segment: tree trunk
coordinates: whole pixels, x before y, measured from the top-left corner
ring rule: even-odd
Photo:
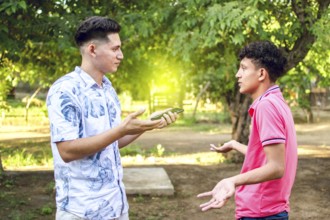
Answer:
[[[233,139],[243,144],[247,144],[249,139],[250,129],[250,124],[251,118],[248,113],[248,110],[251,103],[251,98],[245,95],[240,94],[237,88],[236,92],[237,91],[234,95],[234,99],[233,101],[229,103],[229,108],[231,113],[232,129],[232,139]],[[232,151],[226,155],[226,157],[229,161],[237,163],[242,162],[244,159],[244,155],[235,151]]]
[[[314,118],[313,111],[311,106],[312,98],[312,93],[310,92],[308,97],[309,99],[309,105],[307,109],[307,113],[308,123],[314,123]]]
[[[236,100],[239,100],[239,103],[235,105],[238,109],[235,111],[239,114],[232,118],[234,123],[233,122],[232,138],[240,142],[241,143],[246,144],[248,143],[249,135],[249,131],[251,118],[248,113],[248,110],[251,103],[251,98],[247,97],[249,96],[242,95],[238,93],[236,96]]]
[[[1,150],[0,153],[0,178],[4,173],[4,169],[2,164],[1,155]]]

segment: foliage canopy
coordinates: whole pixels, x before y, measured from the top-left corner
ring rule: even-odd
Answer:
[[[220,2],[216,0],[167,0],[157,1],[135,0],[114,0],[110,2],[105,0],[53,0],[49,1],[9,0],[0,3],[0,13],[3,21],[0,25],[0,75],[4,80],[0,84],[0,95],[3,100],[10,89],[20,81],[27,82],[36,86],[47,87],[57,78],[72,70],[74,65],[80,65],[80,55],[73,42],[73,35],[78,22],[91,15],[109,16],[120,22],[123,28],[121,34],[125,60],[118,73],[109,76],[119,91],[130,91],[135,98],[148,98],[152,92],[161,90],[168,91],[191,91],[196,94],[207,81],[211,83],[206,97],[214,101],[226,101],[229,106],[237,93],[234,76],[237,68],[237,54],[241,47],[252,41],[261,40],[270,40],[283,49],[289,59],[288,70],[294,68],[287,77],[280,82],[284,85],[296,85],[306,78],[307,85],[312,80],[318,86],[329,87],[329,72],[325,70],[329,63],[329,13],[329,0],[287,0],[279,1],[257,0],[225,0]]]

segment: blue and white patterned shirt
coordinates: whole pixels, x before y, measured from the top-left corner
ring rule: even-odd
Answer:
[[[96,154],[81,159],[66,163],[62,159],[57,149],[56,142],[65,141],[94,136],[119,125],[121,118],[121,107],[116,93],[110,81],[105,77],[103,77],[103,87],[98,86],[91,76],[86,73],[80,68],[76,67],[74,71],[60,78],[53,84],[48,93],[47,100],[47,105],[50,123],[51,135],[51,144],[54,160],[54,171],[56,186],[56,198],[57,208],[87,219],[100,220],[107,220],[117,218],[121,215],[128,212],[128,205],[124,186],[122,181],[123,173],[118,145],[118,141],[111,144]]]

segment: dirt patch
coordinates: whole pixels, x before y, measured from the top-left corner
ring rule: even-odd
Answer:
[[[155,197],[145,197],[138,199],[135,197],[129,197],[130,207],[130,213],[133,219],[166,219],[199,220],[203,219],[208,220],[213,220],[218,219],[225,220],[234,219],[234,210],[235,208],[233,199],[229,200],[225,207],[219,210],[214,210],[206,212],[201,212],[198,207],[205,200],[197,199],[196,195],[201,192],[207,191],[213,188],[216,183],[223,178],[237,174],[240,169],[240,165],[223,164],[215,166],[190,166],[185,165],[177,166],[166,166],[164,167],[168,173],[176,191],[175,196],[163,198]],[[328,169],[330,162],[330,158],[304,158],[299,161],[299,166],[296,180],[291,197],[291,208],[290,219],[296,220],[309,219],[313,220],[322,219],[327,219],[329,214],[328,208],[330,204],[329,200],[330,196],[330,181]]]
[[[130,210],[130,220],[198,220],[202,219],[209,220],[221,219],[225,220],[234,219],[234,199],[229,200],[225,207],[219,210],[214,210],[202,213],[197,206],[206,200],[196,198],[196,194],[212,189],[219,180],[239,173],[242,164],[222,164],[207,166],[177,164],[179,165],[162,165],[167,172],[175,188],[175,195],[166,197],[137,196],[129,196]],[[290,219],[296,220],[307,219],[327,219],[329,214],[328,208],[330,204],[330,174],[328,170],[330,166],[330,137],[329,132],[330,124],[318,124],[314,125],[297,125],[299,149],[299,160],[297,176],[291,198],[291,208]],[[44,171],[42,172],[8,172],[9,177],[0,181],[0,205],[1,219],[29,219],[46,220],[54,219],[54,193],[52,189],[53,171]],[[230,132],[200,132],[189,129],[168,129],[168,130],[149,132],[144,135],[135,143],[146,148],[151,148],[160,143],[168,151],[183,154],[209,151],[209,144],[226,142],[230,137]]]
[[[53,177],[54,179],[53,171],[39,171],[15,172],[7,171],[6,177],[0,178],[0,205],[1,219],[7,220],[30,220],[55,219],[54,217],[53,210],[55,210],[55,199],[54,184]]]

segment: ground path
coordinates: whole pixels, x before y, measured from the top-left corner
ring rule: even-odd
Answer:
[[[218,126],[222,129],[221,130],[209,131],[197,131],[191,128],[184,128],[166,129],[147,132],[134,142],[136,144],[142,146],[146,149],[154,147],[158,144],[161,144],[166,150],[184,154],[185,153],[192,153],[208,151],[210,143],[223,143],[231,139],[231,129],[229,125]],[[309,156],[330,157],[330,123],[317,123],[313,124],[297,124],[296,126],[299,151],[300,156]],[[32,127],[31,128],[24,126],[19,127],[15,126],[2,126],[0,129],[0,141],[12,141],[22,139],[27,139],[31,138],[36,139],[42,139],[49,138],[49,133],[48,126]]]

